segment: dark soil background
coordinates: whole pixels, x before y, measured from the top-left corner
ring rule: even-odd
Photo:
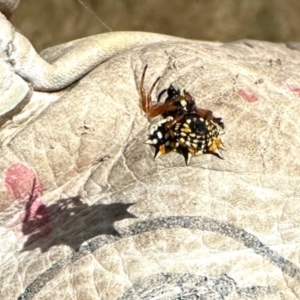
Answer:
[[[246,38],[279,42],[300,41],[300,0],[82,0],[93,12],[114,31],[145,31],[162,33],[200,40],[221,41],[231,41]],[[75,39],[108,31],[95,16],[88,11],[78,0],[22,0],[20,5],[12,17],[13,24],[31,40],[37,50]]]

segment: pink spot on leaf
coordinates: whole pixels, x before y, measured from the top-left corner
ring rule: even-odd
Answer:
[[[254,102],[258,101],[258,95],[255,93],[251,91],[243,89],[240,89],[238,92],[238,93],[242,98],[248,102]]]
[[[43,192],[43,187],[34,171],[33,171],[28,167],[20,163],[14,163],[6,170],[5,177],[5,186],[9,195],[15,200],[25,203],[25,209],[19,215],[19,219],[22,224],[21,230],[24,236],[29,236],[25,245],[28,245],[39,239],[49,235],[52,231],[51,217],[47,207],[40,198]]]
[[[300,87],[298,86],[292,85],[288,85],[288,87],[291,91],[296,93],[299,98],[300,96]]]
[[[10,166],[6,171],[5,178],[5,186],[9,194],[13,199],[18,200],[23,200],[29,197],[30,193],[34,197],[41,195],[43,191],[43,187],[40,183],[36,175],[31,169],[24,165],[20,163],[15,163]],[[35,181],[34,188],[32,189],[34,181]]]

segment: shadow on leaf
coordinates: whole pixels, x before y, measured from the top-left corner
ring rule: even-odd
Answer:
[[[29,236],[23,247],[22,251],[29,251],[39,247],[43,253],[54,246],[62,245],[66,245],[78,251],[82,243],[99,235],[109,235],[120,236],[113,226],[114,222],[129,218],[135,218],[135,216],[126,210],[133,204],[115,203],[106,205],[100,204],[90,206],[82,202],[79,197],[75,197],[66,199],[61,199],[56,203],[49,206],[44,205],[37,197],[30,197],[25,209],[25,214],[22,223],[22,233]]]

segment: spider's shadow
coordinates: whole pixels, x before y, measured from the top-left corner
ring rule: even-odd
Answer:
[[[118,236],[118,233],[113,226],[114,222],[127,218],[136,218],[126,210],[134,203],[127,204],[121,203],[115,203],[106,205],[100,204],[90,206],[82,202],[79,197],[72,197],[74,198],[62,199],[49,206],[40,205],[34,211],[34,217],[30,216],[36,199],[30,198],[25,209],[25,217],[22,224],[22,230],[23,234],[29,236],[23,247],[22,251],[28,251],[39,247],[43,253],[48,250],[53,246],[62,245],[66,245],[78,251],[82,243],[94,237],[101,235],[111,235]]]

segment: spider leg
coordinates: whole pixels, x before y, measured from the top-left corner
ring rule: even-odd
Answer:
[[[155,107],[160,106],[159,104],[153,105],[152,104],[151,95],[156,85],[160,79],[160,77],[158,77],[153,84],[151,88],[146,97],[146,100],[144,104],[145,106],[146,112],[149,116],[153,117],[158,115],[155,112]]]
[[[215,123],[221,127],[223,130],[224,128],[224,123],[222,122],[222,118],[218,118],[214,117],[212,111],[200,108],[196,108],[196,111],[198,115],[202,118],[206,120],[211,121]]]
[[[167,111],[173,111],[177,109],[176,106],[174,106],[172,102],[167,102],[163,104],[152,104],[151,107],[151,112],[147,114],[149,115],[147,116],[154,117],[164,114]]]
[[[184,94],[184,97],[186,101],[189,101],[194,100],[192,96],[187,92],[185,91],[187,90],[183,90]]]
[[[161,91],[158,96],[157,102],[159,103],[161,98],[164,93],[168,91],[168,89],[165,89]]]
[[[148,66],[147,64],[144,68],[141,79],[139,89],[142,101],[142,107],[143,111],[147,113],[146,106],[147,97],[145,92],[144,85],[145,74]]]
[[[145,75],[148,65],[146,65],[143,72],[139,88],[140,93],[142,101],[142,108],[145,113],[150,117],[155,117],[160,115],[169,110],[169,111],[176,110],[176,107],[170,102],[165,103],[161,104],[157,103],[158,104],[152,104],[151,97],[151,95],[155,87],[160,79],[160,76],[156,79],[148,93],[147,95],[144,88],[144,83]],[[160,95],[162,94],[161,92]]]
[[[202,118],[206,120],[211,121],[215,123],[221,127],[223,130],[224,128],[224,124],[221,120],[223,119],[221,118],[215,118],[213,115],[212,111],[196,107],[195,108],[195,109],[198,115]],[[194,101],[193,97],[190,94],[184,90],[184,96],[185,100],[191,102],[189,101]]]
[[[147,95],[144,88],[144,85],[145,75],[148,65],[146,65],[143,71],[139,88],[140,93],[142,101],[142,108],[143,110],[148,116],[153,117],[158,115],[160,114],[157,114],[153,113],[152,101],[151,100],[151,95],[154,89],[160,78],[159,76],[153,84]]]

